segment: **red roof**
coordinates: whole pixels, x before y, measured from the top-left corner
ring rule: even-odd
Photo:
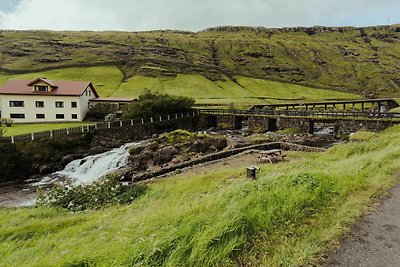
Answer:
[[[93,102],[123,102],[121,103],[125,102],[129,103],[138,100],[135,98],[114,98],[111,97],[107,98],[97,98],[91,99],[88,101]]]
[[[48,84],[53,86],[53,89],[49,92],[38,92],[32,90],[32,85],[39,81],[43,79],[36,79],[34,80],[10,80],[1,86],[0,87],[0,94],[26,95],[40,95],[63,96],[81,96],[85,91],[87,87],[91,87],[95,97],[99,97],[93,86],[91,82],[87,81],[54,81],[44,80]]]

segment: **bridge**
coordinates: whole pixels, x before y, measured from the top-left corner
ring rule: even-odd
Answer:
[[[334,134],[346,134],[361,130],[366,130],[373,131],[382,130],[393,125],[400,123],[400,113],[385,112],[392,108],[398,106],[397,102],[391,99],[375,99],[373,100],[364,100],[325,102],[307,103],[308,109],[305,104],[295,104],[298,107],[303,107],[303,109],[288,109],[288,105],[292,106],[293,104],[280,104],[266,105],[264,109],[260,109],[254,108],[250,110],[208,109],[198,109],[198,112],[208,118],[209,126],[215,126],[221,129],[241,129],[246,121],[250,130],[257,131],[270,131],[279,130],[287,128],[299,128],[302,132],[312,134],[317,126],[323,127],[326,126],[334,128]],[[331,105],[351,105],[353,108],[356,104],[361,105],[362,110],[335,110],[324,109],[328,102]],[[309,109],[314,106],[320,105],[324,106],[322,110],[315,108]],[[370,108],[365,108],[368,104]]]

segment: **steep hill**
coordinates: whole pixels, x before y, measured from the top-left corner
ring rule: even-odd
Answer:
[[[146,78],[151,88],[152,77],[158,83],[160,78],[170,80],[178,75],[203,77],[218,87],[225,88],[221,84],[229,83],[231,87],[248,89],[240,83],[242,78],[254,78],[272,80],[363,94],[368,97],[391,96],[396,95],[400,87],[400,77],[398,73],[400,62],[400,25],[362,28],[345,27],[339,28],[318,27],[308,28],[291,28],[275,29],[244,27],[221,27],[208,29],[200,32],[163,31],[141,32],[64,32],[42,31],[0,31],[0,78],[6,79],[10,74],[45,71],[69,67],[117,67],[120,73],[109,77],[116,87],[103,88],[111,91],[105,95],[112,95],[115,90],[128,88],[130,82]],[[126,82],[126,87],[116,86]],[[120,91],[116,95],[126,95]]]

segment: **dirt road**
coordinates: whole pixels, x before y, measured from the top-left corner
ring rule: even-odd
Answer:
[[[340,248],[329,256],[329,262],[326,266],[358,266],[369,267],[367,266],[379,267],[400,266],[400,185],[398,185],[390,190],[388,198],[384,200],[381,206],[374,213],[367,215],[358,223],[353,227],[352,231],[341,243]]]

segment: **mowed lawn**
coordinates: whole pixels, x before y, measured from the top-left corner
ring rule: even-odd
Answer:
[[[60,129],[77,127],[80,126],[91,125],[94,123],[86,122],[84,123],[58,123],[36,124],[14,124],[10,127],[2,126],[0,126],[0,130],[1,129],[5,130],[4,137],[19,135],[31,133],[36,132],[46,131]]]
[[[223,80],[215,81],[210,80],[203,76],[198,74],[179,74],[175,77],[168,77],[164,76],[154,77],[149,77],[141,75],[136,75],[124,81],[122,72],[115,66],[99,66],[97,67],[67,68],[35,73],[16,75],[0,74],[0,85],[9,79],[33,79],[37,77],[45,77],[55,80],[78,80],[91,81],[101,97],[137,97],[146,89],[157,92],[191,97],[195,99],[197,103],[217,103],[226,104],[231,103],[244,104],[273,103],[285,101],[305,101],[339,99],[360,99],[360,95],[332,90],[319,89],[306,86],[240,76],[236,76],[234,81],[227,77]]]

